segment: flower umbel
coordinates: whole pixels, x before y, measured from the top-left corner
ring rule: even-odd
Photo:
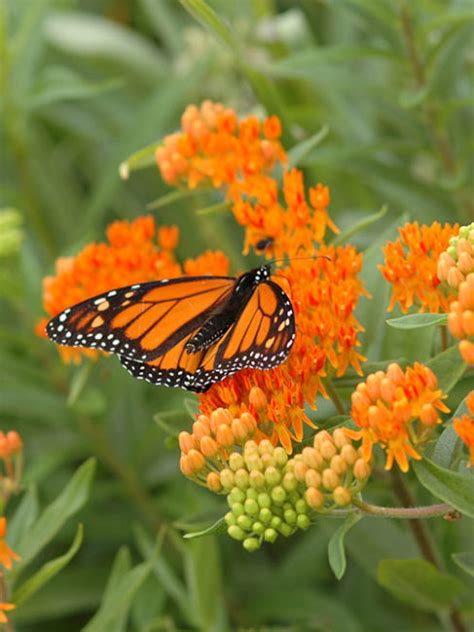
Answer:
[[[474,364],[474,223],[461,227],[458,236],[451,238],[448,249],[440,255],[438,262],[438,276],[446,285],[452,291],[457,295],[450,305],[449,309],[448,324],[451,333],[455,338],[460,338],[459,349],[464,360],[470,364]]]
[[[437,379],[432,370],[418,362],[404,371],[397,363],[391,363],[386,372],[379,371],[368,376],[365,382],[360,383],[352,394],[352,417],[361,430],[356,431],[345,429],[348,436],[355,439],[362,439],[363,455],[366,460],[370,460],[373,445],[379,443],[386,451],[387,455],[385,469],[391,469],[395,460],[403,472],[409,471],[409,457],[419,460],[422,458],[416,447],[428,442],[435,426],[442,422],[438,413],[450,411],[441,401],[446,397],[437,387]]]
[[[361,456],[361,449],[355,447],[342,429],[337,429],[332,433],[321,431],[315,435],[312,446],[305,447],[301,453],[290,459],[282,447],[275,447],[266,439],[257,444],[253,439],[242,440],[230,450],[224,450],[215,443],[211,444],[203,435],[200,440],[200,458],[191,452],[196,452],[196,435],[201,434],[203,421],[196,422],[193,428],[193,438],[187,433],[180,433],[180,446],[188,452],[183,456],[199,464],[199,472],[188,472],[188,460],[182,461],[182,471],[193,479],[199,475],[211,491],[227,495],[230,511],[224,516],[230,537],[242,542],[245,549],[253,551],[259,548],[264,541],[273,542],[280,535],[288,537],[298,529],[307,529],[319,513],[327,513],[338,507],[350,505],[354,494],[358,494],[365,484],[372,468]],[[226,415],[226,411],[221,411],[219,415]]]
[[[441,287],[437,271],[438,256],[448,247],[450,237],[458,234],[459,226],[446,224],[442,226],[436,221],[431,226],[421,225],[415,222],[399,228],[400,238],[394,242],[388,242],[384,249],[385,261],[379,268],[385,279],[392,284],[392,295],[389,308],[391,311],[398,301],[403,312],[407,312],[413,305],[417,306],[421,312],[447,312],[454,293]]]
[[[468,409],[468,414],[465,414],[461,417],[455,418],[453,427],[458,435],[466,445],[468,447],[470,455],[469,466],[474,466],[474,390],[469,393],[466,401]]]

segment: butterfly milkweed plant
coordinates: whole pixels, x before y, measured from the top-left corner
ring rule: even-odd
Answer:
[[[179,3],[140,2],[138,11],[117,0],[104,3],[104,16],[35,8],[0,9],[0,37],[6,61],[1,111],[21,194],[8,193],[0,215],[0,292],[8,307],[0,322],[0,355],[3,365],[0,446],[0,626],[6,630],[156,631],[161,630],[404,630],[468,632],[474,621],[474,230],[472,197],[466,191],[471,158],[463,139],[470,87],[461,73],[465,43],[472,34],[472,9],[454,1],[449,11],[397,2],[339,2],[334,7],[295,3],[292,9],[248,2],[255,24],[235,5],[236,18],[225,3],[183,0]],[[23,51],[35,25],[41,25],[43,41],[62,62],[34,78],[33,55],[19,75]],[[319,45],[315,33],[334,12],[333,33],[367,28],[366,41]],[[380,89],[368,78],[379,63],[393,64]],[[347,69],[358,56],[365,60],[367,79]],[[372,108],[388,114],[368,127],[364,118]],[[135,18],[156,40],[138,42]],[[104,83],[102,61],[122,68]],[[157,40],[176,58],[176,68],[157,50]],[[451,142],[451,117],[459,116],[457,143]],[[128,142],[112,138],[125,124],[130,126]],[[384,89],[401,92],[396,104],[382,98]],[[66,128],[77,144],[55,143]],[[32,90],[23,107],[20,91]],[[90,198],[81,191],[94,181]],[[179,33],[185,19],[190,33]]]

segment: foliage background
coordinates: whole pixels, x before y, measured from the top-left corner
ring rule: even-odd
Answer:
[[[344,579],[337,583],[327,564],[327,541],[337,524],[327,518],[305,533],[249,555],[227,537],[214,536],[184,543],[178,529],[207,523],[222,513],[222,504],[186,480],[178,471],[176,442],[162,427],[171,420],[173,430],[189,426],[190,395],[135,382],[112,360],[76,367],[62,366],[54,348],[32,333],[41,309],[41,283],[58,256],[77,252],[88,241],[102,239],[105,225],[116,218],[135,218],[153,200],[168,192],[155,168],[134,173],[126,183],[119,180],[118,165],[134,151],[176,129],[185,105],[211,97],[244,113],[276,113],[282,118],[286,149],[324,129],[323,138],[300,162],[309,185],[319,181],[331,186],[331,216],[344,230],[388,204],[388,214],[352,240],[366,252],[363,276],[375,300],[361,302],[359,320],[367,327],[363,351],[373,361],[385,358],[426,359],[433,341],[384,327],[388,290],[375,266],[382,259],[380,248],[407,218],[465,223],[472,220],[472,122],[473,8],[470,0],[367,1],[214,0],[208,3],[230,27],[231,40],[208,31],[187,11],[194,3],[157,0],[4,0],[0,2],[1,111],[0,142],[0,207],[20,210],[25,235],[19,253],[0,259],[0,414],[2,429],[18,429],[25,442],[27,486],[37,485],[42,507],[56,497],[79,465],[94,454],[99,463],[87,503],[43,550],[30,569],[66,551],[80,521],[86,534],[80,551],[66,568],[11,616],[19,631],[42,632],[81,629],[97,610],[115,558],[115,593],[96,630],[221,630],[263,625],[270,630],[439,630],[441,623],[434,615],[397,600],[377,584],[377,565],[384,558],[412,558],[419,555],[406,525],[365,519],[347,537],[349,565]],[[241,256],[242,233],[230,215],[199,215],[196,211],[219,200],[202,193],[153,212],[159,223],[177,223],[181,228],[180,257],[194,256],[208,248],[224,248],[237,270],[251,266],[257,259]],[[452,569],[451,553],[465,549],[473,526],[465,519],[454,525],[438,520],[430,524],[445,564]],[[169,526],[150,574],[125,572],[150,554],[158,528]],[[384,485],[373,483],[373,498],[382,503],[394,502]],[[448,405],[473,386],[468,377],[452,391]],[[320,421],[335,413],[330,403],[321,401],[317,416]],[[344,386],[349,393],[355,382],[349,375]],[[155,423],[155,413],[170,413]]]

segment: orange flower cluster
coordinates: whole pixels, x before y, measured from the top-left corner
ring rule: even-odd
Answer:
[[[465,414],[461,417],[454,420],[454,430],[466,445],[468,447],[470,454],[469,466],[474,466],[474,390],[468,394],[466,401],[468,409],[470,414]]]
[[[330,200],[328,188],[320,184],[309,190],[309,205],[306,198],[301,171],[294,169],[284,173],[283,190],[286,208],[279,203],[278,181],[269,174],[277,163],[285,164],[287,159],[279,140],[281,128],[278,118],[271,115],[262,124],[256,116],[250,116],[239,121],[234,111],[226,108],[221,104],[206,101],[198,108],[191,104],[182,115],[182,131],[166,137],[156,152],[156,160],[164,180],[172,185],[186,184],[190,189],[200,185],[211,185],[215,188],[224,187],[237,221],[246,228],[244,252],[248,252],[250,246],[255,246],[263,239],[272,238],[272,248],[267,248],[267,255],[271,251],[279,257],[289,253],[295,255],[301,247],[313,252],[315,242],[321,242],[328,225],[334,232],[338,231],[326,212]]]
[[[398,229],[401,239],[388,243],[384,248],[385,262],[379,268],[385,279],[392,284],[392,293],[389,309],[391,311],[398,301],[403,312],[407,312],[413,304],[417,303],[421,312],[447,312],[454,295],[452,291],[445,292],[444,288],[440,287],[440,280],[437,274],[437,264],[439,256],[448,246],[450,238],[458,233],[459,229],[458,225],[451,226],[447,224],[443,227],[436,221],[430,226],[424,225],[420,226],[417,221]]]
[[[274,443],[280,442],[288,452],[292,452],[292,441],[302,441],[304,423],[312,425],[304,410],[305,403],[314,408],[317,392],[327,397],[322,379],[329,364],[338,376],[343,375],[349,365],[361,373],[360,362],[365,359],[357,350],[358,343],[357,336],[362,329],[353,314],[359,297],[367,294],[357,276],[362,264],[362,255],[349,245],[344,247],[322,246],[320,253],[329,257],[302,262],[295,261],[276,278],[291,297],[295,313],[296,327],[296,340],[286,363],[268,371],[245,370],[212,387],[208,392],[200,396],[200,410],[205,414],[210,414],[215,408],[222,407],[230,408],[233,414],[249,409],[257,418],[260,432]],[[264,394],[266,404],[259,409],[252,401],[252,387],[258,387]]]
[[[386,469],[391,469],[395,460],[403,472],[409,471],[408,457],[422,459],[415,447],[425,443],[430,437],[435,426],[441,422],[438,411],[446,412],[450,411],[441,401],[446,397],[437,387],[437,379],[431,369],[417,362],[413,367],[408,367],[405,372],[397,363],[391,363],[386,372],[380,371],[368,376],[365,382],[359,383],[352,395],[352,418],[361,430],[357,431],[346,429],[348,436],[354,439],[362,439],[363,456],[370,461],[373,444],[379,443],[387,451]]]
[[[474,364],[474,222],[470,225],[461,227],[459,236],[451,238],[449,248],[439,256],[438,265],[438,277],[445,282],[450,289],[457,293],[456,300],[452,301],[449,309],[448,324],[451,334],[457,338],[462,339],[458,347],[464,360],[470,364]]]

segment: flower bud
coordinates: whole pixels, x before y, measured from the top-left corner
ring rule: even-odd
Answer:
[[[200,448],[201,452],[205,457],[209,458],[213,458],[219,451],[219,447],[215,440],[208,436],[203,436],[200,441]]]
[[[310,508],[319,509],[323,507],[324,503],[324,495],[319,491],[321,490],[311,487],[306,490],[305,495],[305,499]]]
[[[238,526],[247,531],[251,529],[252,525],[252,518],[244,513],[244,514],[239,515],[236,520]]]
[[[249,431],[247,427],[240,418],[233,418],[231,425],[231,430],[234,437],[237,442],[243,443],[249,434]]]
[[[258,503],[254,500],[250,498],[247,498],[244,503],[244,508],[246,513],[251,516],[257,516],[259,512],[259,508]]]
[[[230,469],[226,468],[220,472],[220,477],[221,483],[225,491],[226,490],[231,490],[234,485],[234,475],[233,473]]]
[[[281,476],[280,471],[276,468],[272,466],[268,466],[270,467],[267,467],[264,474],[266,482],[269,484],[267,485],[273,486],[277,485],[281,480]]]
[[[302,452],[303,462],[309,467],[315,469],[319,469],[323,464],[323,458],[320,453],[318,449],[309,447],[305,447]]]
[[[306,502],[303,498],[299,498],[295,503],[295,509],[298,514],[307,513],[308,509],[307,503]]]
[[[340,450],[347,445],[351,445],[351,440],[347,437],[343,428],[336,428],[333,432],[333,440],[336,447]]]
[[[236,471],[239,469],[243,468],[245,466],[244,459],[241,454],[237,452],[234,452],[230,454],[229,459],[229,466],[231,470]]]
[[[215,493],[220,493],[218,492],[222,491],[222,486],[219,475],[215,472],[210,472],[207,476],[206,478],[207,486],[209,490]]]
[[[294,461],[294,463],[293,472],[297,480],[301,482],[305,480],[305,476],[308,470],[308,466],[302,461]]]
[[[284,488],[287,492],[291,492],[297,488],[298,482],[294,474],[290,472],[288,472],[284,475],[283,479],[282,484]]]
[[[247,537],[243,542],[243,546],[248,552],[252,552],[257,551],[260,546],[260,544],[257,538],[251,537]]]
[[[265,541],[272,543],[277,539],[278,534],[276,530],[272,528],[266,528],[264,532],[264,536],[263,536]]]
[[[353,446],[352,444],[350,445],[346,445],[342,447],[340,454],[341,456],[349,466],[354,464],[357,458],[357,452]]]
[[[227,531],[230,537],[236,540],[240,541],[244,540],[246,534],[245,533],[239,526],[235,525],[230,525],[232,526],[229,526]]]
[[[340,483],[340,478],[332,469],[328,468],[322,472],[322,483],[325,488],[330,491],[334,490]]]
[[[317,471],[313,469],[308,469],[305,476],[305,483],[307,487],[312,487],[319,488],[321,484],[321,474]]]
[[[231,504],[235,502],[239,503],[243,503],[246,497],[245,493],[241,489],[237,487],[233,487],[230,492],[228,498]]]
[[[352,497],[350,491],[346,488],[342,486],[337,486],[334,490],[332,495],[334,500],[337,505],[342,506],[346,506],[352,503]]]
[[[189,460],[191,466],[194,473],[201,471],[205,466],[205,460],[203,455],[198,451],[193,449],[188,452],[187,456]]]
[[[266,492],[262,492],[258,494],[257,501],[260,507],[263,508],[270,508],[271,506],[271,499],[268,493]]]
[[[273,446],[269,440],[266,439],[261,441],[258,445],[259,453],[261,455],[265,454],[269,454],[273,455],[274,450]]]
[[[305,514],[298,514],[296,522],[296,526],[300,529],[305,530],[309,528],[311,524],[309,517]]]
[[[241,468],[236,471],[234,476],[235,484],[238,488],[244,491],[248,488],[249,484],[249,474],[247,470],[243,468]]]
[[[249,482],[251,486],[255,489],[262,489],[265,485],[265,478],[262,472],[256,470],[252,470],[249,474]]]
[[[241,414],[240,419],[247,427],[248,428],[250,433],[253,434],[257,428],[257,424],[255,419],[252,414],[248,413],[249,412],[245,412]]]
[[[297,516],[296,512],[292,509],[288,509],[284,511],[284,519],[286,523],[290,525],[294,525],[296,524]]]
[[[230,505],[231,511],[234,516],[238,519],[241,516],[245,514],[244,504],[238,502],[234,502],[234,503]]]
[[[193,423],[193,435],[197,442],[201,442],[200,441],[204,436],[208,436],[210,432],[210,429],[208,424],[206,425],[199,421],[197,421]]]
[[[271,520],[270,525],[273,528],[278,530],[281,525],[282,521],[280,517],[275,515],[274,515]]]
[[[275,464],[279,467],[283,467],[287,464],[288,460],[288,456],[284,448],[282,447],[276,447],[275,449],[274,447],[273,457]]]
[[[330,461],[334,455],[336,455],[337,450],[333,442],[327,441],[325,441],[320,444],[320,453],[323,458],[327,461]]]
[[[330,467],[335,473],[339,475],[343,475],[347,470],[347,464],[344,458],[341,455],[337,454],[333,456],[330,462]]]
[[[228,425],[222,424],[217,427],[216,438],[217,442],[222,446],[227,447],[231,447],[234,443],[234,436],[231,429]]]
[[[230,526],[235,525],[236,523],[236,519],[233,513],[231,512],[227,512],[224,517],[224,519],[227,525]]]
[[[459,350],[462,357],[465,362],[469,364],[474,364],[474,343],[471,342],[465,339],[459,343]]]
[[[260,510],[259,514],[259,518],[262,523],[266,525],[268,525],[271,521],[273,515],[270,509],[265,507]]]
[[[272,499],[277,505],[282,505],[286,498],[286,493],[283,487],[279,486],[277,486],[272,489],[270,494]]]
[[[249,500],[250,499],[257,501],[259,493],[258,491],[251,487],[249,487],[246,491],[246,496]]]
[[[426,425],[434,425],[440,421],[439,416],[436,410],[432,404],[427,404],[423,405],[419,416],[422,423]]]
[[[187,454],[190,450],[194,448],[194,439],[191,434],[185,431],[179,432],[178,439],[179,447],[184,454]]]
[[[266,409],[268,404],[266,396],[264,392],[261,388],[255,386],[251,388],[249,395],[249,403],[258,411],[262,411]]]
[[[283,521],[279,528],[279,532],[285,537],[289,537],[293,532],[293,527],[288,524],[284,522]]]
[[[364,459],[360,458],[354,464],[353,472],[356,479],[361,481],[365,480],[369,477],[370,473],[370,466]]]
[[[186,476],[189,477],[193,475],[193,471],[192,466],[187,455],[181,455],[179,463],[181,472]]]
[[[229,425],[232,421],[232,416],[229,410],[222,408],[218,408],[212,412],[209,420],[210,428],[216,435],[218,429],[222,425]]]
[[[263,523],[259,521],[255,521],[252,526],[252,532],[258,535],[262,535],[264,533],[265,529],[265,527]]]

